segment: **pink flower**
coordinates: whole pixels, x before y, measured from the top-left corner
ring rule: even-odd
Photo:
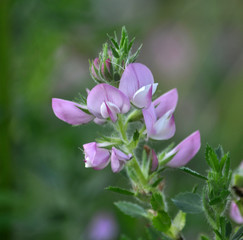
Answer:
[[[99,66],[100,62],[99,58],[95,58],[91,67],[91,74],[92,74],[94,78],[99,79],[99,78],[96,73],[97,72],[99,72]]]
[[[181,142],[173,149],[168,153],[166,155],[164,158],[165,159],[175,154],[175,155],[167,164],[167,166],[172,167],[180,167],[186,165],[196,154],[199,150],[201,145],[200,135],[200,131],[196,131],[193,133]]]
[[[85,161],[85,167],[87,168],[91,167],[95,169],[96,170],[100,170],[104,168],[109,164],[110,158],[110,154],[108,150],[106,149],[100,148],[98,147],[96,142],[92,142],[83,145],[85,157],[84,163]]]
[[[117,114],[120,114],[128,112],[130,108],[130,104],[129,100],[125,94],[123,93],[118,89],[108,84],[104,83],[96,85],[90,92],[89,92],[87,100],[87,106],[90,112],[99,119],[106,119],[110,117],[110,118],[114,123],[117,119]]]
[[[52,108],[56,116],[63,121],[68,123],[72,125],[79,125],[87,123],[94,119],[95,118],[91,115],[83,111],[84,109],[85,111],[85,106],[83,106],[74,102],[60,99],[56,98],[53,98],[52,101]]]
[[[238,207],[236,203],[232,201],[231,203],[230,210],[230,216],[234,222],[236,222],[238,224],[243,224],[243,216],[242,216]]]
[[[126,155],[126,154],[119,150],[114,147],[112,147],[111,160],[111,167],[113,172],[115,173],[120,172],[123,168],[126,162],[132,158],[132,154],[130,154]]]
[[[152,100],[152,96],[156,90],[158,84],[156,82],[154,85],[154,80],[153,76],[151,72],[145,65],[138,63],[132,63],[127,66],[124,71],[121,78],[119,86],[119,90],[121,90],[137,108],[146,108],[150,106]]]
[[[155,100],[147,109],[143,109],[143,114],[146,127],[146,132],[148,137],[152,139],[159,140],[165,140],[170,138],[174,136],[176,128],[173,113],[176,107],[178,99],[178,94],[176,89],[172,89]]]

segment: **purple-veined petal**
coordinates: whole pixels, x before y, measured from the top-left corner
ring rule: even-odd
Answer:
[[[155,110],[157,118],[159,118],[164,115],[164,114],[170,110],[171,110],[174,112],[175,109],[178,101],[178,94],[177,89],[173,89],[171,90],[160,96],[160,97],[153,101],[154,107],[155,105]]]
[[[145,124],[146,126],[146,132],[148,135],[148,137],[151,133],[152,134],[154,123],[155,125],[156,119],[156,115],[155,110],[153,104],[152,104],[146,109],[144,109],[142,110]]]
[[[110,154],[108,150],[106,149],[100,148],[98,147],[96,142],[92,142],[83,145],[85,156],[85,166],[86,168],[91,167],[97,170],[99,170],[105,168],[109,163]]]
[[[241,214],[239,209],[237,205],[234,201],[232,201],[230,207],[230,216],[234,222],[236,222],[238,224],[243,224],[243,216]]]
[[[156,84],[152,84],[141,87],[138,91],[136,91],[131,101],[136,107],[141,108],[148,108],[150,105],[152,101],[152,96],[155,92],[157,88],[158,84],[159,83],[154,83]]]
[[[156,170],[158,167],[158,158],[154,150],[152,148],[152,153],[151,151],[152,156],[150,157],[152,157],[151,170],[152,172]]]
[[[85,109],[85,107],[81,105],[71,101],[55,98],[53,98],[52,101],[52,108],[56,116],[63,121],[68,123],[72,125],[78,125],[87,123],[94,119],[94,118],[92,115],[88,114],[81,110],[81,109]]]
[[[141,87],[152,84],[154,83],[154,79],[152,74],[150,70],[144,65],[139,63],[130,63],[125,69],[122,75],[119,86],[119,90],[121,90],[131,101],[136,91],[140,89]]]
[[[97,117],[101,119],[104,118],[101,113],[101,105],[105,103],[114,104],[113,106],[115,106],[119,109],[120,113],[125,113],[129,111],[130,107],[130,102],[126,95],[120,91],[120,90],[110,85],[104,83],[96,85],[93,89],[92,89],[88,95],[87,101],[87,105],[90,112]]]
[[[161,118],[156,121],[150,134],[147,135],[152,139],[157,140],[166,140],[174,136],[176,130],[174,118],[173,113],[173,111],[168,111],[168,112],[161,117]]]
[[[200,133],[199,131],[196,131],[193,133],[181,142],[172,150],[170,151],[174,153],[177,152],[176,154],[168,164],[167,162],[167,166],[174,167],[180,167],[186,165],[196,154],[199,150],[201,146]]]

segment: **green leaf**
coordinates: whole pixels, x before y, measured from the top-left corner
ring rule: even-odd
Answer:
[[[183,167],[179,168],[179,169],[194,176],[204,180],[208,180],[207,177],[206,177],[195,171],[187,167]]]
[[[128,51],[130,51],[135,40],[135,36],[130,42],[128,47]]]
[[[223,240],[223,237],[218,230],[214,229],[213,230],[219,239]]]
[[[153,210],[157,211],[159,210],[163,210],[164,208],[164,203],[162,194],[158,192],[156,192],[152,194],[151,203]]]
[[[242,240],[243,234],[243,226],[241,226],[237,232],[233,235],[232,240]]]
[[[223,149],[221,145],[219,145],[216,149],[215,147],[215,152],[219,161],[221,160],[224,155],[224,153]]]
[[[188,213],[195,214],[199,213],[203,211],[202,204],[202,200],[200,196],[200,195],[194,193],[188,192],[183,192],[185,193],[180,193],[173,199],[172,200],[175,205],[181,210],[184,212]]]
[[[163,211],[158,211],[158,212],[157,216],[153,217],[152,221],[153,225],[158,231],[165,232],[170,228],[171,224],[171,220],[167,213]]]
[[[108,186],[110,187],[106,187],[105,190],[107,190],[118,193],[126,195],[134,196],[134,192],[132,192],[126,189],[118,187],[112,186]]]
[[[157,187],[160,182],[165,178],[163,177],[159,177],[152,185],[153,188]]]
[[[115,39],[108,35],[109,39],[112,43],[116,49],[119,49],[119,45],[118,44],[115,40]]]
[[[137,204],[129,202],[123,201],[119,201],[114,203],[123,213],[132,217],[139,217],[144,216],[142,217],[147,217],[147,213],[144,208]]]
[[[117,51],[112,47],[110,47],[113,55],[115,58],[119,58],[120,57]]]
[[[230,222],[231,221],[227,221],[225,230],[226,232],[225,231],[225,236],[226,236],[228,240],[232,232],[232,226]]]
[[[205,157],[208,164],[211,168],[217,172],[219,171],[219,161],[217,156],[214,150],[207,144],[206,148],[206,152]]]
[[[139,132],[136,128],[136,130],[133,135],[133,141],[135,141],[136,142],[139,138],[140,134],[139,136]]]
[[[170,231],[174,232],[173,233],[173,235],[177,235],[182,231],[185,226],[186,222],[186,213],[185,213],[181,211],[179,211],[173,221],[172,224]]]

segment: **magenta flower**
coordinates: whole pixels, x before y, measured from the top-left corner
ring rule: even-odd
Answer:
[[[234,201],[231,202],[230,211],[230,216],[234,222],[236,222],[238,224],[243,224],[243,216],[241,214],[239,209],[237,205]]]
[[[186,165],[196,154],[199,150],[201,146],[200,133],[199,131],[196,131],[193,133],[181,142],[173,149],[168,153],[166,155],[164,158],[165,159],[175,154],[175,155],[167,164],[167,166],[172,167],[180,167]]]
[[[115,173],[120,172],[123,168],[126,162],[132,158],[132,154],[130,154],[126,155],[126,154],[119,150],[114,147],[112,147],[111,160],[111,167],[113,172]]]
[[[146,132],[148,137],[152,139],[159,140],[165,140],[170,138],[174,136],[176,128],[173,113],[176,107],[178,99],[178,94],[176,89],[172,89],[155,100],[147,109],[143,109],[143,114],[146,127]]]
[[[85,111],[85,106],[83,106],[74,102],[56,98],[53,98],[52,101],[52,108],[56,116],[63,121],[68,123],[72,125],[79,125],[87,123],[94,119],[95,118],[91,115],[81,110],[84,109]]]
[[[83,145],[85,157],[84,163],[85,161],[85,167],[87,168],[91,167],[95,169],[96,170],[100,170],[104,168],[109,164],[110,158],[110,154],[108,150],[107,149],[99,148],[96,142],[92,142]]]
[[[117,119],[117,114],[125,113],[129,111],[130,107],[130,103],[128,97],[118,89],[112,86],[105,83],[104,83],[96,85],[90,92],[89,92],[87,100],[87,106],[90,112],[94,115],[99,119],[105,119],[110,117],[110,118],[114,123]]]
[[[145,65],[138,63],[133,63],[128,65],[125,69],[123,73],[120,81],[119,88],[130,100],[136,107],[141,108],[145,108],[149,107],[152,101],[152,96],[156,90],[158,84],[156,82],[154,85],[154,80],[153,76],[151,72]]]

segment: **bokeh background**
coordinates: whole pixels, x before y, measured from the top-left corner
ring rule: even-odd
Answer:
[[[88,59],[94,59],[107,39],[106,33],[112,34],[115,29],[118,33],[124,24],[131,37],[135,36],[137,45],[144,43],[138,61],[147,65],[152,71],[162,93],[176,86],[179,93],[179,103],[175,114],[177,127],[177,131],[172,140],[177,143],[192,132],[199,129],[202,137],[202,147],[199,154],[188,165],[203,174],[207,170],[203,155],[206,143],[216,147],[219,143],[231,153],[232,167],[236,167],[242,159],[243,126],[242,128],[243,110],[243,2],[235,0],[197,0],[193,1],[163,0],[1,0],[0,6],[0,168],[0,240],[47,240],[51,239],[66,240],[116,240],[122,232],[133,239],[144,236],[146,223],[126,216],[115,209],[113,202],[123,197],[103,190],[108,185],[124,186],[127,182],[122,174],[113,174],[109,167],[101,171],[84,168],[82,153],[79,148],[85,143],[93,141],[97,135],[105,132],[98,126],[91,124],[74,128],[55,118],[51,108],[51,98],[55,97],[73,100],[80,93],[85,93],[85,88],[94,86],[89,73]],[[171,198],[179,191],[190,191],[196,183],[201,187],[202,182],[175,170],[171,170],[166,173],[166,192]],[[190,215],[187,220],[188,224],[184,232],[188,240],[197,239],[200,232],[208,233],[207,224],[202,215]],[[171,141],[153,143],[156,149],[160,149]],[[169,202],[172,209],[171,215],[175,213],[173,204]],[[97,236],[97,228],[102,232]],[[100,230],[109,229],[108,233]]]

